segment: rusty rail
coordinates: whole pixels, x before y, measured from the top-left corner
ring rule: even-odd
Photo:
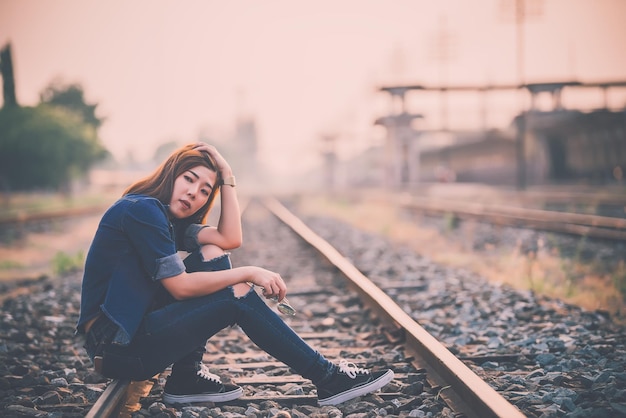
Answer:
[[[86,416],[86,418],[105,418],[117,416],[123,407],[126,400],[128,389],[131,381],[127,380],[116,379],[110,382],[105,390],[95,403]]]
[[[597,238],[626,241],[626,219],[582,214],[523,208],[500,205],[411,197],[401,197],[396,200],[397,204],[407,209],[433,214],[452,214],[464,219],[476,219],[495,224],[513,226],[518,226],[582,236]]]
[[[92,215],[102,213],[106,210],[107,206],[99,205],[92,206],[89,206],[73,208],[67,208],[37,212],[31,212],[23,211],[13,215],[7,216],[0,216],[0,226],[22,224],[40,221],[47,221],[78,216]]]
[[[497,392],[481,379],[408,315],[386,294],[366,277],[333,247],[307,227],[304,223],[290,212],[277,200],[269,198],[264,200],[265,206],[277,217],[317,250],[343,273],[352,285],[371,307],[388,320],[400,326],[404,331],[409,349],[419,355],[426,361],[428,370],[435,375],[435,379],[445,382],[453,388],[454,394],[448,394],[451,403],[460,406],[461,410],[469,416],[515,418],[524,416],[516,407],[507,401]]]

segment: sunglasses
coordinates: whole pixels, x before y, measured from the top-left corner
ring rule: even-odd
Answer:
[[[283,300],[279,302],[277,296],[267,299],[277,304],[277,310],[283,314],[289,316],[296,316],[296,311],[290,304],[287,298],[283,298]],[[264,290],[262,287],[253,285],[252,283],[248,283],[251,287],[260,289],[262,294]]]
[[[274,298],[269,299],[277,303],[277,310],[283,314],[289,316],[295,316],[296,314],[296,310],[292,307],[286,297],[280,302],[278,302],[278,297],[274,297]]]

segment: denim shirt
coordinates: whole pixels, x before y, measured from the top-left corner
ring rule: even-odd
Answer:
[[[120,328],[112,342],[123,345],[129,344],[138,329],[145,314],[149,311],[158,292],[163,289],[158,280],[177,275],[185,271],[185,266],[177,253],[176,238],[173,225],[168,218],[168,210],[159,200],[147,196],[130,194],[123,197],[110,207],[102,217],[86,259],[82,285],[80,314],[77,326],[77,332],[84,333],[84,325],[102,312]],[[200,226],[196,225],[192,229],[196,234]]]

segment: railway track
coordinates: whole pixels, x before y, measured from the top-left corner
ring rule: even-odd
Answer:
[[[615,240],[626,241],[626,218],[622,218],[536,209],[495,204],[489,204],[461,201],[402,196],[396,199],[397,204],[408,210],[434,215],[452,215],[462,219],[473,219],[497,225],[502,225],[535,229],[588,237]]]
[[[626,400],[622,396],[626,354],[624,332],[605,329],[603,314],[581,312],[554,301],[545,302],[535,296],[510,294],[475,283],[469,277],[444,279],[448,273],[426,261],[415,261],[415,255],[394,255],[390,248],[373,237],[355,237],[329,220],[328,228],[339,233],[345,246],[337,246],[353,261],[359,259],[358,253],[370,253],[374,258],[373,266],[358,264],[358,271],[332,249],[324,251],[326,260],[344,260],[338,266],[319,261],[305,242],[285,227],[274,225],[278,218],[269,214],[268,208],[276,209],[280,218],[288,219],[292,216],[273,201],[267,201],[265,206],[251,204],[244,214],[245,229],[260,233],[254,225],[264,225],[260,244],[248,236],[241,254],[234,253],[234,264],[240,259],[278,271],[287,279],[291,304],[298,310],[297,316],[285,320],[328,357],[353,359],[361,367],[393,367],[397,377],[389,387],[339,411],[347,414],[364,410],[370,414],[431,413],[435,416],[455,416],[453,411],[462,411],[465,416],[516,416],[512,415],[490,415],[479,408],[492,408],[472,399],[454,380],[468,372],[474,377],[469,389],[486,385],[489,399],[513,403],[528,417],[555,416],[581,407],[594,412],[577,416],[615,416],[626,411]],[[70,384],[75,395],[62,388],[28,400],[12,401],[12,410],[21,411],[24,405],[35,405],[39,411],[84,411],[71,416],[115,416],[120,409],[122,416],[129,416],[140,407],[145,415],[159,415],[162,387],[168,371],[147,382],[113,381],[96,401],[92,396],[105,384],[81,370],[90,366],[70,336],[66,342],[60,338],[64,333],[45,324],[58,324],[67,315],[71,322],[64,326],[69,333],[76,320],[71,318],[76,301],[76,284],[64,278],[61,283],[42,282],[3,300],[5,311],[0,322],[0,370],[9,370],[8,381],[0,376],[0,399],[8,385],[27,395],[45,386],[24,387],[12,373],[23,373],[24,343],[33,342],[26,352],[39,352],[50,343],[56,347],[52,351],[67,347],[70,354],[57,354],[60,367],[70,359],[70,366],[53,373],[48,362],[37,367],[48,375],[73,376],[71,361],[81,377]],[[291,409],[292,416],[308,416],[323,412],[317,407],[313,387],[242,340],[236,328],[210,340],[205,361],[218,374],[229,376],[245,388],[245,398],[222,408],[244,416],[247,410],[256,416],[275,416],[278,411]],[[441,362],[424,360],[417,350],[428,350],[433,346],[417,342],[416,336],[426,331],[435,336],[455,359],[449,362],[465,365],[451,376],[440,370]],[[372,277],[384,293],[367,293],[375,286],[357,281],[336,288],[337,275],[344,276],[346,272]],[[43,310],[38,307],[60,297],[64,286],[74,302]],[[382,319],[379,303],[391,297],[399,305],[392,316]],[[34,317],[26,321],[12,309],[21,303]],[[418,320],[421,325],[409,332],[401,329],[404,321]],[[460,319],[470,314],[471,323],[466,331],[460,325]],[[65,399],[59,404],[50,404],[53,392]],[[365,249],[350,250],[353,240],[366,245]],[[319,234],[329,235],[322,225],[312,223]],[[313,235],[312,241],[324,249],[324,240]],[[364,302],[358,302],[354,295],[365,290]],[[28,295],[43,290],[34,302]],[[294,220],[295,230],[308,228]],[[397,265],[401,259],[408,259],[406,268]],[[401,268],[407,269],[406,277],[398,276]],[[274,254],[266,248],[281,245]],[[458,297],[470,288],[471,296]],[[295,256],[291,250],[309,254]],[[484,297],[488,306],[479,305]],[[7,329],[14,320],[19,324]]]
[[[417,396],[425,387],[450,415],[474,417],[523,417],[523,414],[474,373],[406,313],[383,291],[375,285],[336,250],[311,230],[276,200],[266,198],[263,205],[331,264],[331,269],[340,272],[350,290],[346,292],[341,286],[335,290],[329,283],[312,282],[310,275],[303,280],[293,279],[289,281],[291,301],[305,304],[326,302],[337,295],[344,295],[334,302],[341,321],[349,325],[343,333],[335,324],[338,318],[324,318],[329,326],[319,330],[307,330],[308,324],[314,313],[306,310],[300,315],[286,320],[306,340],[317,346],[327,358],[336,359],[343,355],[352,358],[366,352],[369,358],[359,360],[368,362],[364,367],[374,367],[387,364],[396,370],[396,382],[391,389],[375,395],[388,404],[387,413],[396,412],[403,407],[393,403],[393,399],[404,399],[400,403],[410,409],[414,408],[410,401],[412,391]],[[290,373],[287,368],[252,346],[240,341],[242,352],[225,354],[219,349],[208,349],[204,361],[218,371],[235,371],[240,375],[233,380],[244,387],[280,386],[287,394],[265,389],[258,391],[245,390],[247,395],[229,404],[243,406],[271,401],[281,405],[316,405],[316,395],[307,393],[312,387],[305,380]],[[126,394],[131,386],[129,382],[114,380],[86,416],[91,417],[113,416],[121,409],[132,410],[132,405],[121,406],[127,398]],[[221,343],[225,340],[239,341],[241,337],[236,329],[223,331],[215,340]],[[375,315],[370,319],[364,317],[362,303]],[[162,384],[168,374],[167,370],[157,379]],[[271,375],[257,374],[259,370],[267,370]],[[409,389],[418,383],[420,389]],[[358,295],[360,302],[354,300],[354,295]],[[379,358],[388,360],[381,364]]]
[[[410,193],[397,193],[387,194],[382,197],[410,211],[439,216],[452,216],[462,219],[472,219],[491,224],[520,227],[609,240],[626,241],[626,195],[618,190],[598,191],[576,191],[565,189],[527,191],[523,192],[502,190],[487,187],[483,188],[473,185],[452,184],[418,188]],[[56,220],[100,213],[106,208],[100,205],[90,207],[62,209],[46,212],[30,213],[24,212],[9,216],[0,216],[0,232],[30,224],[50,222]],[[592,206],[618,215],[608,216],[577,212],[568,212],[567,208],[588,208]],[[346,196],[358,201],[366,201],[373,198],[368,197],[368,193],[346,193]],[[539,207],[558,207],[564,210],[548,210]],[[381,198],[380,192],[375,192],[373,199]]]
[[[363,301],[387,322],[395,324],[405,340],[406,348],[418,358],[417,363],[428,371],[434,386],[451,388],[452,395],[445,395],[453,405],[459,405],[459,411],[469,416],[486,417],[521,417],[519,410],[509,403],[468,368],[397,305],[388,295],[365,276],[334,248],[312,231],[301,221],[275,200],[267,200],[266,205],[270,210],[301,237],[311,245],[345,276],[350,287],[355,290]]]
[[[569,207],[583,211],[588,211],[592,209],[612,208],[623,217],[626,216],[624,209],[626,205],[626,189],[622,186],[587,186],[583,185],[561,186],[537,186],[523,190],[469,183],[432,183],[412,186],[408,192],[416,196],[427,196],[435,198],[456,199],[468,201],[473,200],[487,203],[506,204],[517,206],[533,208],[544,208],[554,206]]]
[[[13,227],[30,223],[43,222],[47,222],[59,219],[64,219],[73,217],[97,214],[104,212],[107,208],[107,206],[101,205],[94,205],[75,208],[62,208],[54,210],[34,212],[22,211],[15,214],[0,216],[0,227],[6,228]]]

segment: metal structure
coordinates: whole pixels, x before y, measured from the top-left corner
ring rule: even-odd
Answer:
[[[410,92],[436,92],[447,95],[451,92],[475,92],[483,97],[480,113],[486,116],[487,110],[485,97],[491,91],[525,91],[530,97],[530,108],[521,110],[514,120],[516,130],[515,145],[515,163],[517,167],[517,184],[520,189],[525,188],[528,178],[526,167],[528,151],[527,147],[529,139],[527,133],[536,133],[538,117],[542,118],[543,124],[548,119],[561,117],[566,109],[562,99],[562,91],[569,89],[601,89],[604,99],[604,108],[592,111],[591,113],[606,112],[609,106],[609,89],[626,88],[626,80],[620,80],[596,82],[584,82],[571,80],[565,81],[477,86],[467,85],[448,86],[406,85],[381,87],[379,91],[390,94],[395,109],[388,115],[377,119],[374,124],[382,125],[387,129],[386,158],[385,162],[386,170],[390,174],[385,178],[386,185],[400,188],[419,181],[419,157],[419,148],[413,143],[418,140],[421,133],[426,132],[413,127],[413,119],[425,117],[420,114],[411,114],[407,108],[406,95]],[[538,97],[547,94],[551,96],[552,110],[543,111],[538,108]],[[448,131],[448,127],[444,126],[434,131]],[[518,165],[524,166],[521,170]],[[398,107],[400,111],[394,111]]]

